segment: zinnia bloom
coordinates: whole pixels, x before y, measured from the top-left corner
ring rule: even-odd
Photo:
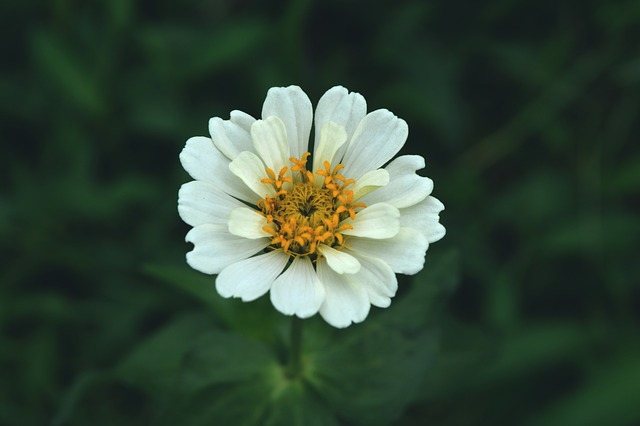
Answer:
[[[434,182],[415,173],[425,165],[423,157],[413,155],[401,156],[389,162],[405,143],[408,133],[407,123],[384,108],[366,114],[366,101],[359,93],[349,93],[344,87],[333,87],[321,97],[314,116],[310,100],[298,86],[268,90],[259,121],[242,111],[232,111],[228,121],[214,116],[209,123],[210,137],[194,137],[188,140],[180,156],[181,164],[194,180],[183,185],[179,192],[179,215],[192,228],[185,239],[195,246],[187,255],[187,262],[192,268],[207,274],[217,274],[216,287],[220,295],[251,301],[269,292],[273,307],[285,314],[306,318],[318,313],[331,325],[342,328],[367,318],[371,306],[388,307],[398,288],[395,273],[414,274],[423,269],[425,253],[429,244],[443,238],[445,231],[438,216],[445,206],[431,195]],[[313,154],[309,152],[309,139],[312,123],[316,126]]]

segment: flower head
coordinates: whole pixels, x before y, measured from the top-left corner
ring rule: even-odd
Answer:
[[[398,288],[395,273],[414,274],[423,268],[424,256],[429,244],[442,238],[446,232],[437,215],[445,208],[431,193],[434,182],[416,174],[426,164],[421,156],[401,156],[389,162],[405,143],[408,133],[407,123],[383,108],[366,114],[365,98],[342,87],[331,88],[320,99],[314,116],[309,98],[298,86],[269,89],[259,120],[241,111],[232,111],[228,121],[214,116],[209,123],[210,137],[194,137],[188,140],[180,156],[182,165],[194,180],[180,188],[178,209],[182,219],[193,227],[185,238],[195,246],[187,255],[187,262],[195,269],[208,274],[217,274],[216,287],[221,296],[251,301],[269,292],[273,304],[281,313],[306,318],[318,313],[333,326],[342,328],[365,319],[371,306],[388,307]],[[315,141],[312,155],[308,144],[312,121],[315,127]]]

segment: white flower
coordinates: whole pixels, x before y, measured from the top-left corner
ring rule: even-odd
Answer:
[[[383,108],[366,114],[366,102],[360,94],[338,87],[328,90],[319,101],[314,117],[310,100],[298,86],[268,90],[260,121],[241,111],[232,111],[228,121],[214,116],[209,123],[210,137],[194,137],[188,140],[180,156],[181,164],[194,180],[183,185],[179,192],[179,215],[192,228],[185,238],[195,246],[187,255],[187,263],[196,270],[209,274],[217,274],[216,287],[221,296],[251,301],[269,292],[273,304],[281,313],[306,318],[318,313],[334,327],[343,327],[365,320],[371,306],[388,307],[398,288],[395,273],[414,274],[423,268],[424,256],[429,244],[442,238],[446,234],[437,214],[445,208],[442,203],[430,195],[434,182],[414,173],[425,166],[423,158],[415,155],[398,157],[383,168],[403,146],[409,133],[406,122]],[[310,157],[308,143],[312,122],[315,126],[314,152]]]

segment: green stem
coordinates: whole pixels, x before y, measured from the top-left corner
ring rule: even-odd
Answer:
[[[292,378],[296,378],[300,376],[302,370],[301,353],[303,324],[302,319],[294,315],[292,318],[290,340],[290,349],[288,369],[289,377]]]

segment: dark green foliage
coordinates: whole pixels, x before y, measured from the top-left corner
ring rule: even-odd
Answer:
[[[640,297],[638,261],[640,176],[640,3],[631,1],[588,2],[490,0],[485,2],[241,1],[2,1],[1,5],[0,126],[0,425],[224,424],[315,425],[393,424],[402,425],[630,425],[638,424]],[[303,378],[292,380],[285,375],[288,319],[273,310],[267,297],[248,304],[218,297],[213,279],[188,269],[184,261],[186,227],[176,215],[177,189],[189,179],[176,158],[188,136],[207,135],[207,119],[239,109],[258,117],[268,87],[289,84],[300,84],[314,102],[330,87],[339,83],[366,96],[370,110],[386,107],[408,122],[411,134],[402,154],[423,154],[438,197],[447,207],[441,216],[448,236],[428,249],[425,270],[414,277],[400,277],[400,291],[388,310],[373,309],[367,322],[335,331],[317,318],[305,321]]]

